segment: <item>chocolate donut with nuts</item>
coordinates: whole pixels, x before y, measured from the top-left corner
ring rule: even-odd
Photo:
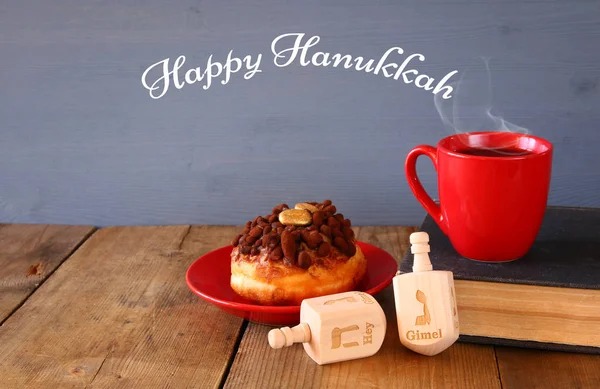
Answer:
[[[297,203],[292,210],[287,204],[276,205],[269,215],[258,216],[252,221],[247,222],[242,232],[233,238],[231,257],[231,286],[234,291],[245,298],[262,305],[299,305],[304,299],[353,290],[366,273],[366,259],[357,244],[350,220],[345,218],[328,199],[321,203],[315,202]]]

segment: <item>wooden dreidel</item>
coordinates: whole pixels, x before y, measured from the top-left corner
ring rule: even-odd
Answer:
[[[300,311],[300,324],[292,328],[286,327],[271,330],[268,335],[268,340],[271,347],[277,349],[297,343],[302,343],[306,352],[314,361],[320,365],[372,356],[379,350],[384,340],[386,329],[386,318],[382,308],[372,296],[362,292],[353,291],[303,300]]]
[[[430,356],[438,354],[452,345],[459,338],[459,326],[455,295],[453,275],[451,271],[433,271],[429,256],[430,249],[428,233],[424,232],[417,232],[410,235],[411,251],[414,256],[413,273],[398,274],[393,278],[393,283],[398,329],[401,343],[406,347],[418,353]]]

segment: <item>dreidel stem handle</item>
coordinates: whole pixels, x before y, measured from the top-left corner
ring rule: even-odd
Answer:
[[[429,242],[429,235],[425,232],[415,232],[410,235],[411,251],[414,256],[413,266],[412,268],[413,272],[432,271],[432,265],[429,256],[430,249]]]
[[[272,348],[277,349],[290,346],[295,343],[302,343],[309,342],[311,338],[311,333],[309,325],[306,323],[301,323],[291,328],[285,327],[271,330],[268,334],[268,340],[269,344]]]

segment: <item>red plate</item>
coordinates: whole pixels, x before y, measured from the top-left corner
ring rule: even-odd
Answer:
[[[230,287],[230,254],[233,246],[226,246],[205,254],[194,262],[189,268],[186,274],[186,279],[188,287],[201,298],[214,304],[226,312],[257,323],[277,326],[298,324],[299,320],[300,306],[264,306],[254,304],[236,294]],[[390,254],[379,248],[362,242],[358,243],[367,260],[367,273],[356,289],[374,295],[382,290],[390,284],[397,270],[397,263]]]

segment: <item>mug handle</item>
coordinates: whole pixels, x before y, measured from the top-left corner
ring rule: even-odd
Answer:
[[[419,145],[412,149],[407,156],[405,163],[405,172],[408,183],[413,193],[417,199],[445,234],[447,235],[447,225],[440,208],[431,198],[424,189],[418,178],[416,170],[416,165],[417,159],[420,155],[424,155],[428,157],[432,160],[436,173],[438,169],[437,164],[437,149],[428,145]]]

